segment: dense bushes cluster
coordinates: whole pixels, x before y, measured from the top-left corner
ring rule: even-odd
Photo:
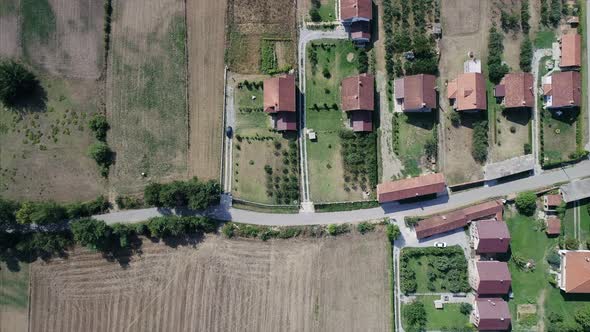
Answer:
[[[221,190],[219,183],[213,180],[204,182],[199,180],[196,177],[187,181],[176,181],[166,184],[152,183],[147,186],[144,191],[144,200],[147,205],[166,208],[187,207],[194,210],[202,210],[219,202]]]
[[[547,327],[547,332],[577,332],[590,331],[590,306],[586,304],[587,305],[578,305],[574,312],[573,319],[568,318],[564,317],[561,313],[554,312],[550,312],[547,316],[549,323]]]
[[[475,160],[480,163],[484,163],[486,161],[488,152],[488,126],[486,120],[482,120],[475,123],[473,128],[473,132],[472,155]]]
[[[520,60],[519,64],[522,71],[526,72],[530,72],[532,68],[531,68],[533,53],[533,48],[532,43],[529,37],[527,36],[526,35],[522,42],[520,48]]]
[[[403,316],[406,324],[409,331],[424,331],[426,326],[427,320],[427,315],[424,304],[419,301],[414,301],[409,304],[403,307]]]
[[[519,30],[521,25],[519,13],[512,13],[507,11],[503,9],[501,9],[501,16],[500,20],[502,29],[506,32],[510,31],[511,30],[517,31]]]
[[[546,26],[556,27],[558,25],[562,15],[562,7],[561,0],[541,0],[541,23]]]
[[[347,202],[339,203],[318,203],[314,204],[315,212],[329,212],[344,211],[348,211],[378,207],[379,205],[378,201],[374,200],[370,200],[368,201]]]
[[[529,10],[529,1],[527,0],[522,0],[521,3],[521,8],[520,12],[521,20],[521,25],[522,31],[526,34],[528,34],[530,27],[529,21],[530,17]]]
[[[310,226],[302,227],[298,226],[288,227],[274,227],[245,224],[239,224],[228,222],[223,225],[221,232],[228,238],[236,237],[253,238],[259,238],[264,241],[274,238],[286,239],[296,237],[305,234],[318,236],[322,236],[322,230],[317,226]]]
[[[350,130],[344,129],[339,132],[342,148],[341,152],[342,156],[345,173],[345,189],[348,188],[348,183],[351,183],[353,187],[358,184],[364,190],[370,188],[374,188],[377,184],[377,145],[375,133],[356,133]]]
[[[491,26],[490,33],[488,45],[489,54],[487,64],[488,64],[489,76],[490,81],[495,84],[498,84],[500,81],[509,70],[509,67],[505,64],[502,63],[502,55],[504,50],[503,41],[503,35],[497,30],[495,26]]]
[[[416,272],[410,266],[410,261],[418,261],[421,257],[426,257],[428,266],[427,275],[428,281],[427,288],[431,291],[436,291],[435,282],[439,281],[440,288],[453,293],[466,292],[470,290],[470,288],[467,277],[467,262],[461,248],[457,246],[445,248],[428,247],[405,249],[401,252],[400,260],[401,286],[402,291],[406,294],[417,292]]]
[[[536,209],[536,203],[537,197],[535,193],[530,191],[526,191],[518,194],[515,201],[515,205],[518,210],[520,214],[527,216],[532,216]]]

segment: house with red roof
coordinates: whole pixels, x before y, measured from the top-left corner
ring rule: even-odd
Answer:
[[[558,216],[552,215],[551,216],[547,216],[545,220],[546,228],[546,234],[549,236],[559,236],[561,233],[561,222]]]
[[[552,212],[554,211],[562,204],[563,200],[560,194],[550,194],[548,195],[543,196],[543,202],[544,210],[547,212]]]
[[[497,254],[503,254],[507,252],[509,248],[511,239],[507,224],[503,221],[493,219],[491,220],[484,220],[472,222],[470,229],[471,235],[471,242],[476,253],[480,255],[484,254],[488,255]]]
[[[358,44],[365,44],[371,40],[371,26],[370,22],[373,18],[372,0],[340,0],[340,20],[347,30],[352,41]]]
[[[504,76],[498,85],[494,86],[494,95],[498,101],[500,100],[505,109],[511,109],[530,108],[534,107],[534,79],[532,73],[509,73]]]
[[[506,295],[509,293],[511,286],[511,276],[506,262],[492,261],[477,261],[475,264],[475,271],[471,275],[470,281],[473,288],[479,296],[485,295],[486,296],[494,295],[501,296]]]
[[[471,322],[477,327],[478,331],[508,331],[511,327],[511,314],[507,302],[500,298],[479,298],[475,300],[474,309],[471,315]]]
[[[446,191],[446,183],[444,175],[441,173],[434,173],[411,178],[381,183],[377,185],[377,194],[379,203],[384,203],[393,201],[397,201],[405,199],[413,198],[441,193]]]
[[[296,107],[295,94],[296,96],[295,79],[293,75],[286,74],[279,76],[273,77],[265,80],[263,87],[263,111],[271,116],[271,124],[274,129],[280,131],[297,131]]]
[[[465,112],[473,112],[487,109],[486,83],[483,74],[476,72],[458,74],[457,78],[449,82],[447,86],[447,96],[451,105],[456,111]]]
[[[353,131],[358,132],[371,132],[373,129],[373,122],[372,122],[374,107],[374,76],[365,73],[345,78],[341,83],[341,104],[343,111],[347,113],[350,121],[350,125]]]
[[[570,33],[562,36],[560,40],[560,47],[561,51],[560,60],[559,66],[561,70],[578,70],[581,65],[581,45],[582,41],[580,35],[576,33]]]
[[[429,112],[437,107],[436,92],[436,76],[425,74],[418,74],[404,77],[394,80],[394,87],[396,102],[400,105],[403,112]]]
[[[590,250],[560,250],[559,253],[561,259],[560,266],[560,274],[558,274],[558,285],[565,293],[582,293],[586,294],[590,293]]]
[[[543,91],[545,107],[551,110],[554,109],[565,109],[569,108],[580,107],[581,103],[581,74],[576,71],[567,71],[565,72],[554,72],[551,76],[544,78],[543,85]]]

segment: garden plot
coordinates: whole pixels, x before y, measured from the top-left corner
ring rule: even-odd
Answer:
[[[226,58],[229,68],[233,72],[245,74],[270,73],[266,69],[272,65],[272,58],[278,58],[275,63],[274,71],[283,71],[296,66],[296,5],[293,0],[228,0],[228,22]],[[274,45],[268,46],[269,43]]]
[[[146,3],[140,0],[133,0],[124,2],[117,2],[114,10],[112,40],[108,70],[107,91],[107,113],[111,129],[109,135],[109,143],[116,154],[116,162],[111,169],[111,182],[113,191],[120,194],[137,193],[150,181],[168,181],[187,178],[187,162],[188,136],[186,54],[186,25],[184,13],[184,1],[176,0],[162,0]]]
[[[338,16],[336,12],[335,13],[336,7],[336,0],[306,0],[307,8],[309,8],[306,14],[308,20],[315,21],[328,22],[332,22],[337,21]],[[311,18],[315,16],[315,20]]]
[[[297,204],[299,200],[299,164],[296,132],[280,133],[272,130],[270,123],[270,116],[263,111],[263,81],[238,81],[235,88],[234,103],[236,118],[235,138],[233,144],[233,182],[232,186],[234,197],[261,203],[282,204]]]
[[[409,303],[404,303],[401,310],[402,314],[402,325],[407,330],[412,330],[412,327],[421,326],[427,331],[462,330],[471,325],[469,321],[469,312],[465,309],[471,309],[471,305],[467,304],[462,304],[466,307],[461,311],[462,303],[445,303],[443,309],[436,309],[433,302],[440,299],[440,296],[417,296],[413,302]],[[416,321],[411,319],[416,316],[421,317]],[[414,312],[421,315],[413,315]]]
[[[575,110],[565,110],[561,116],[547,110],[540,110],[542,122],[543,156],[542,164],[551,164],[572,159],[577,150],[576,137],[576,132],[577,128],[576,123],[578,121],[579,111]]]
[[[358,74],[358,63],[359,51],[348,41],[333,41],[323,40],[309,44],[307,50],[308,58],[306,72],[306,127],[314,130],[317,134],[317,140],[307,140],[307,155],[310,178],[310,187],[312,200],[319,202],[361,200],[369,197],[363,193],[372,191],[372,186],[376,185],[376,137],[374,133],[353,134],[351,130],[346,130],[346,115],[341,109],[340,86],[342,80],[347,77]],[[346,161],[343,156],[355,154]],[[361,165],[362,169],[357,168],[353,171],[354,165]]]
[[[403,177],[412,176],[418,176],[424,173],[429,172],[436,171],[436,163],[432,163],[433,159],[436,160],[436,154],[438,137],[436,128],[437,124],[436,119],[436,114],[431,113],[398,113],[394,114],[393,125],[394,129],[393,146],[394,150],[403,163],[404,168],[402,172]]]

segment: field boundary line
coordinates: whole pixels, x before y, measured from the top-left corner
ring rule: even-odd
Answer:
[[[187,148],[186,159],[187,163],[186,172],[186,177],[189,178],[191,173],[191,162],[192,158],[191,147],[191,110],[189,94],[190,92],[189,86],[190,82],[189,52],[188,18],[187,8],[187,0],[183,0],[184,5],[185,35],[184,48],[185,46],[185,77],[186,81],[185,88],[185,93],[187,130]]]
[[[32,274],[31,272],[32,268],[32,264],[28,265],[29,270],[28,277],[29,275],[28,282],[28,288],[29,286],[28,293],[28,306],[27,327],[27,332],[31,332],[31,325],[32,319],[31,314],[32,310],[31,306],[32,300],[31,302],[32,296],[32,292],[33,288],[31,280],[32,278]]]
[[[228,68],[226,63],[224,66],[224,71],[223,94],[223,102],[222,123],[221,138],[220,166],[219,181],[225,182],[224,172],[228,172],[226,170],[227,166],[224,162],[225,158],[224,154],[225,150],[225,146],[226,138],[224,134],[226,125],[226,114],[227,82],[227,74]],[[231,193],[231,178],[228,185],[229,189],[229,193]],[[231,155],[231,148],[229,152]],[[225,183],[222,184],[225,186]],[[231,163],[230,168],[231,170]]]

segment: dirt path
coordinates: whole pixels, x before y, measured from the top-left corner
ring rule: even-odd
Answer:
[[[222,139],[223,93],[225,34],[225,28],[226,0],[207,1],[201,0],[187,0],[186,4],[188,59],[188,78],[189,140],[188,167],[189,176],[196,176],[203,179],[218,179],[220,175]]]
[[[538,309],[537,314],[538,312],[538,331],[545,331],[545,308],[544,304],[546,297],[547,290],[548,289],[544,288],[539,296],[537,300]]]

